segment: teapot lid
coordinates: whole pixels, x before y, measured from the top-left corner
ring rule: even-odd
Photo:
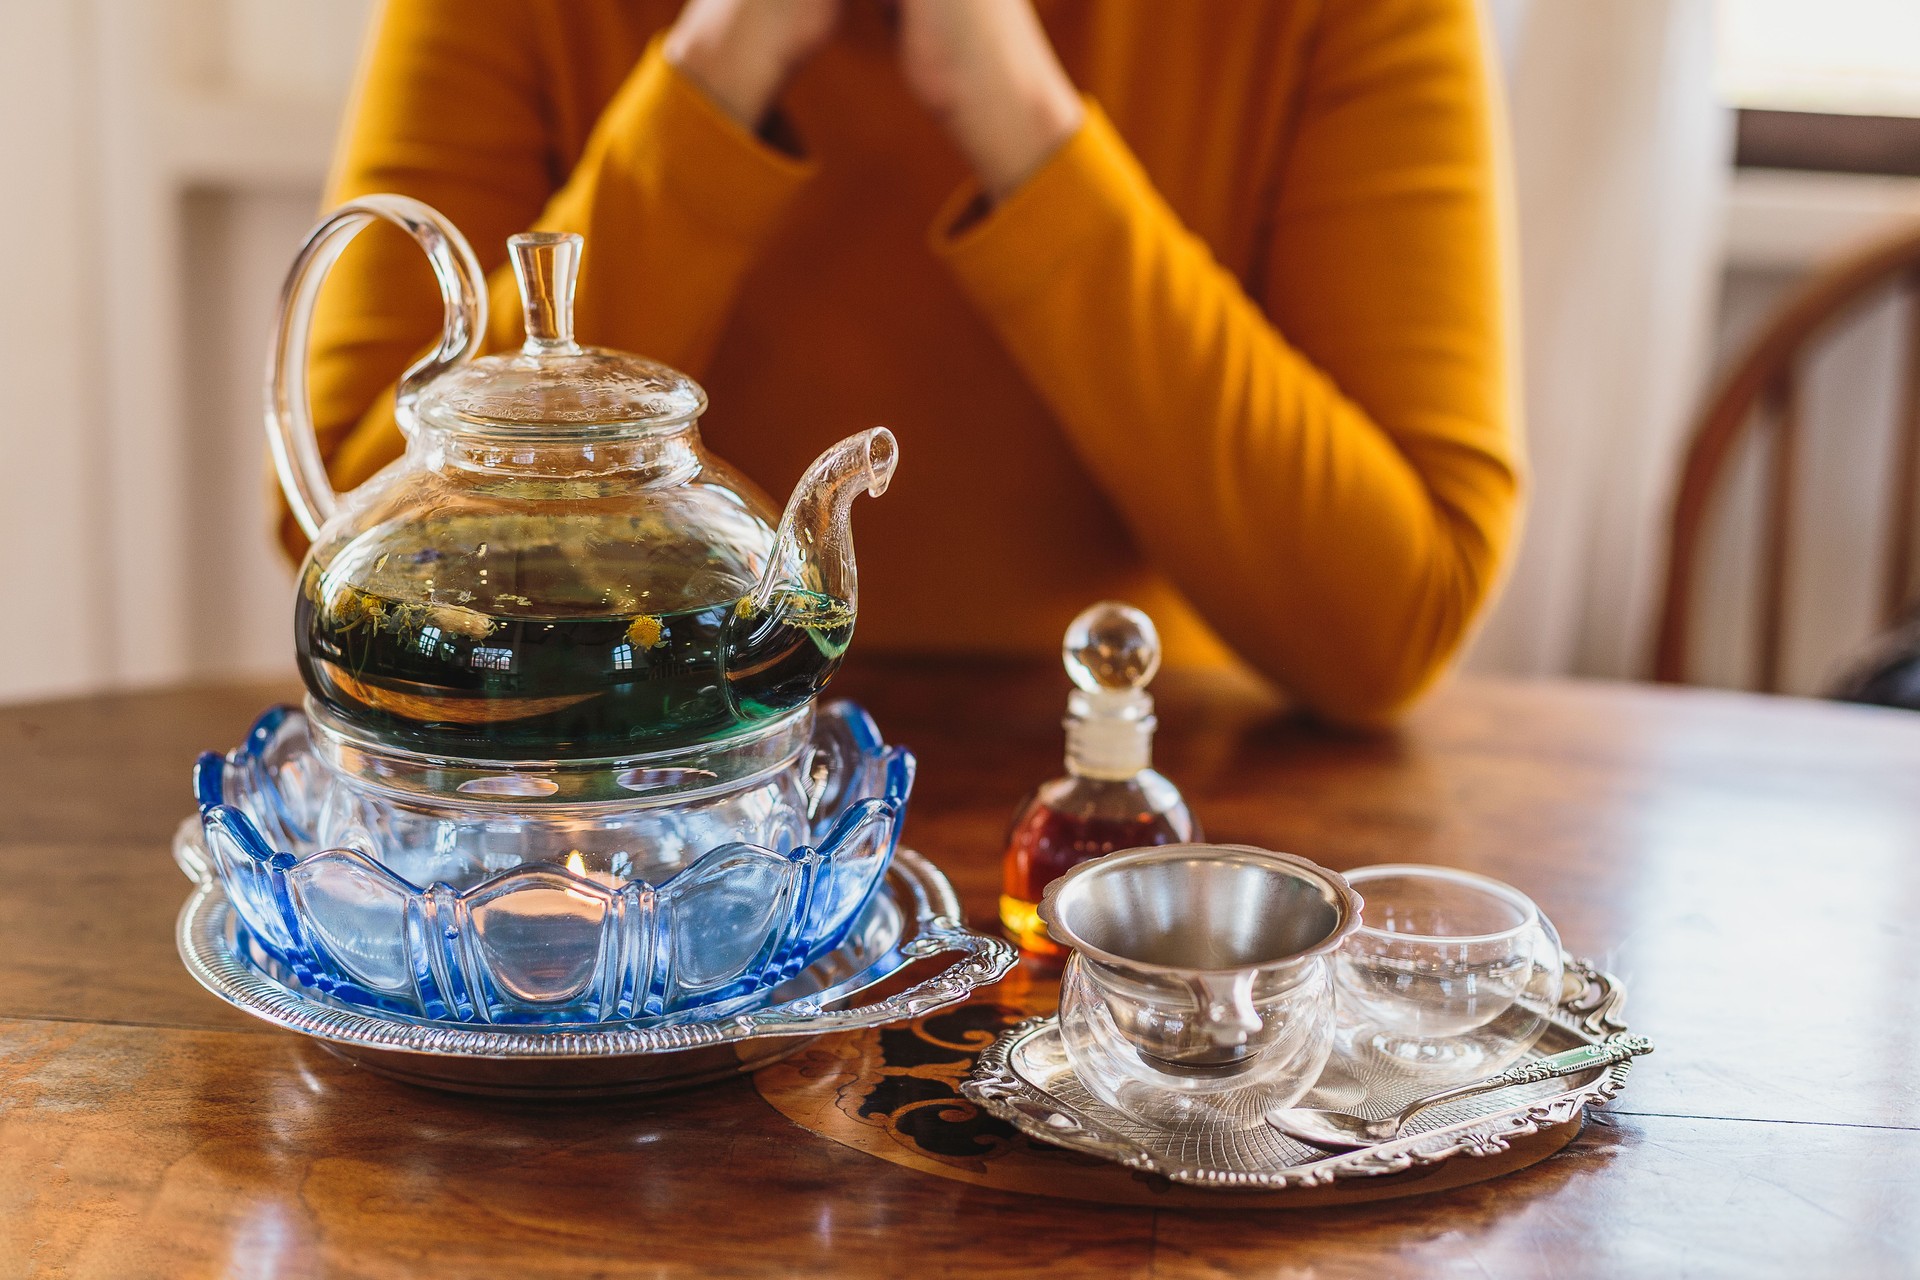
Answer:
[[[562,438],[613,431],[623,434],[683,424],[698,418],[707,406],[706,394],[696,382],[671,367],[622,352],[578,345],[573,334],[573,306],[584,239],[575,233],[531,232],[510,236],[508,246],[524,309],[526,339],[518,352],[481,357],[447,371],[414,393],[408,406],[422,422],[460,432],[518,440]]]

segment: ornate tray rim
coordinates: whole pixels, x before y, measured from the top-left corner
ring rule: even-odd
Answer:
[[[1624,1087],[1631,1060],[1608,1067],[1597,1078],[1549,1098],[1519,1104],[1440,1129],[1426,1131],[1374,1147],[1328,1155],[1309,1163],[1262,1171],[1235,1170],[1168,1161],[1019,1077],[1011,1068],[1011,1056],[1020,1042],[1058,1026],[1056,1014],[1027,1018],[1001,1034],[979,1057],[968,1079],[959,1086],[964,1097],[1034,1139],[1095,1156],[1184,1185],[1232,1190],[1274,1191],[1325,1186],[1344,1179],[1381,1177],[1435,1165],[1459,1156],[1483,1157],[1508,1150],[1513,1141],[1581,1118],[1587,1107],[1612,1101]],[[1567,956],[1567,971],[1585,981],[1586,988],[1548,1014],[1554,1025],[1586,1043],[1598,1043],[1627,1029],[1621,1015],[1627,990],[1618,978],[1579,958]]]
[[[617,1058],[680,1053],[764,1038],[817,1035],[911,1019],[956,1003],[1005,976],[1018,958],[1012,944],[962,926],[959,902],[945,876],[924,855],[900,847],[882,885],[900,900],[906,928],[889,953],[859,977],[858,985],[713,1020],[659,1026],[487,1027],[402,1020],[325,1003],[262,972],[249,958],[236,954],[227,941],[227,916],[234,911],[217,879],[196,886],[176,922],[176,947],[189,973],[212,994],[265,1022],[340,1048],[496,1061]],[[874,1003],[829,1010],[823,1006],[852,1000],[911,961],[951,952],[959,958],[938,974]]]

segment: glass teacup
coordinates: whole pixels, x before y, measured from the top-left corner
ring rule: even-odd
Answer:
[[[1336,963],[1342,1041],[1351,1040],[1354,1053],[1379,1052],[1401,1064],[1464,1077],[1489,1074],[1521,1058],[1539,1038],[1560,995],[1563,972],[1560,940],[1552,925],[1527,896],[1505,883],[1473,873],[1439,866],[1394,863],[1345,873],[1367,901],[1364,923],[1345,944]]]
[[[1331,956],[1359,923],[1361,902],[1342,877],[1301,858],[1240,846],[1191,844],[1123,851],[1082,864],[1048,886],[1039,910],[1052,938],[1073,950],[1062,977],[1060,1023],[1063,1046],[1079,1080],[1095,1097],[1139,1120],[1162,1127],[1255,1127],[1269,1109],[1291,1105],[1309,1090],[1325,1065],[1333,1041],[1334,1005]]]

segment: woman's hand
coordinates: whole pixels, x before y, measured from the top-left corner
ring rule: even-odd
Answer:
[[[827,41],[839,17],[841,0],[688,0],[668,35],[663,50],[668,61],[692,79],[721,108],[748,130],[759,132],[790,76]]]
[[[1077,130],[1085,112],[1029,0],[899,0],[901,58],[904,75],[913,93],[952,135],[991,200],[998,201],[1013,191]]]

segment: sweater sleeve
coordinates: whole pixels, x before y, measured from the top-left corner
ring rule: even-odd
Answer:
[[[520,0],[392,0],[378,17],[329,186],[328,205],[365,193],[389,190],[423,199],[462,229],[489,275],[488,349],[515,347],[521,339],[521,310],[504,240],[522,229],[575,231],[587,238],[576,304],[576,330],[584,342],[644,352],[698,375],[711,353],[745,272],[813,167],[743,130],[666,61],[656,36],[600,116],[578,161],[565,170],[549,131],[551,80],[541,65],[537,10]],[[403,368],[440,332],[440,303],[423,256],[402,231],[378,223],[360,234],[334,268],[316,315],[311,364],[315,426],[337,488],[355,487],[400,453],[391,390]],[[297,555],[305,540],[283,512],[282,541]]]
[[[1503,172],[1481,31],[1470,0],[1388,0],[1328,7],[1319,23],[1256,279],[1237,281],[1165,203],[1114,127],[1091,102],[1082,129],[1017,191],[981,219],[934,238],[960,284],[1052,410],[1142,547],[1237,652],[1331,719],[1370,723],[1392,715],[1432,681],[1459,645],[1494,583],[1516,509],[1518,448],[1510,427],[1503,229]]]

